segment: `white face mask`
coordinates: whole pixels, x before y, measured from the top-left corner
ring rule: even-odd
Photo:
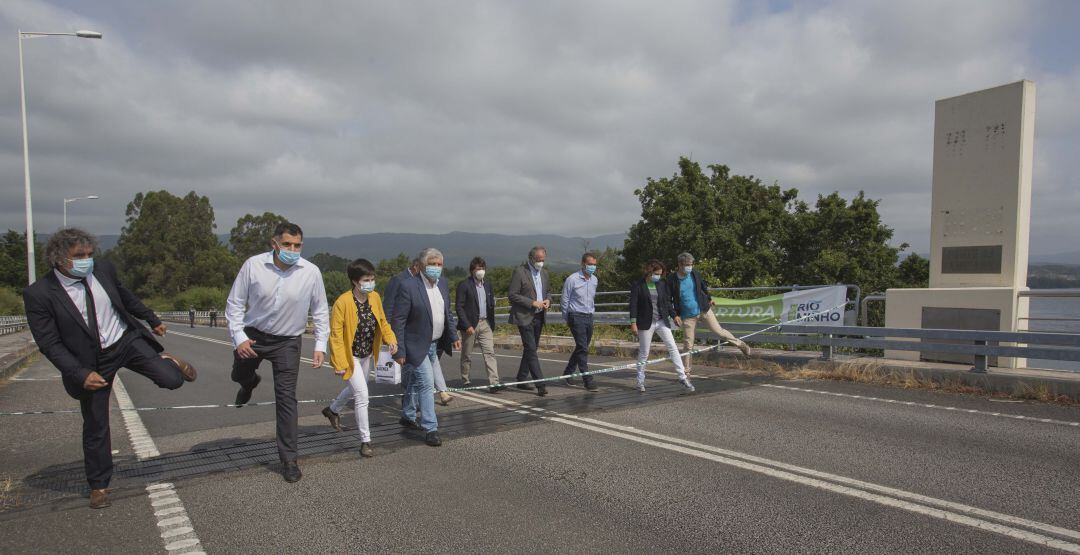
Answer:
[[[538,270],[542,269],[544,265],[544,261],[536,261],[538,262],[533,262],[533,266]]]
[[[692,272],[693,268],[693,266],[685,266],[683,269],[684,273],[688,274]]]
[[[486,270],[481,269],[474,271],[474,275],[477,280],[483,280],[486,274]]]

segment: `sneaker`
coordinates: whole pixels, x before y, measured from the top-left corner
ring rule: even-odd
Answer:
[[[591,381],[586,384],[585,385],[586,390],[592,392],[598,391],[598,386],[592,381]]]
[[[361,457],[370,458],[374,456],[374,453],[372,448],[370,442],[363,442],[360,447],[359,452]]]
[[[332,411],[330,407],[327,407],[322,410],[322,415],[327,418],[332,428],[339,432],[343,430],[341,423],[341,419],[339,414]]]
[[[682,385],[687,389],[689,393],[692,393],[696,391],[696,388],[692,385],[688,379],[683,379],[678,382]]]
[[[644,383],[638,383],[636,387],[637,391],[640,393],[645,393],[646,389]]]

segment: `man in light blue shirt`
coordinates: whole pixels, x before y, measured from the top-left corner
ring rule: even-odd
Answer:
[[[574,385],[574,371],[584,373],[588,371],[588,353],[593,331],[593,321],[598,280],[596,276],[597,260],[595,255],[587,252],[581,258],[581,270],[567,277],[563,286],[561,298],[561,308],[563,316],[575,341],[575,348],[563,373],[567,385]],[[587,390],[594,391],[598,389],[591,375],[583,375],[583,381]]]

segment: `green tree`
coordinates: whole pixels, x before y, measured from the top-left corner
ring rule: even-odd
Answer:
[[[318,253],[308,259],[313,263],[320,268],[321,272],[336,271],[345,272],[350,261],[349,259],[328,253]]]
[[[163,190],[137,194],[126,210],[127,218],[116,247],[115,259],[119,261],[128,286],[142,296],[171,296],[194,286],[221,286],[225,283],[219,242],[215,234],[214,211],[207,196],[199,196],[193,191],[181,198]]]
[[[341,271],[322,272],[322,274],[328,305],[332,306],[337,297],[343,293],[348,291],[352,288],[352,284],[348,278],[346,273]]]
[[[752,176],[732,175],[726,165],[709,165],[710,175],[705,175],[699,164],[684,157],[679,159],[679,172],[668,178],[648,179],[645,187],[634,191],[641,204],[641,219],[629,231],[618,267],[622,277],[636,277],[642,264],[650,258],[657,258],[672,268],[678,254],[685,251],[693,254],[699,262],[712,261],[716,267],[711,284],[728,286],[773,285],[782,283],[786,261],[783,246],[788,243],[797,189],[782,190],[778,185],[766,185]]]
[[[0,236],[0,286],[8,286],[20,290],[27,285],[27,259],[25,234],[9,229],[4,235]],[[36,274],[39,279],[48,269],[44,257],[44,247],[35,240]]]
[[[732,175],[727,166],[711,165],[707,176],[696,163],[681,157],[678,173],[669,178],[649,179],[645,187],[635,192],[642,206],[641,220],[630,229],[617,269],[627,281],[639,277],[638,269],[648,258],[657,258],[673,267],[677,254],[686,250],[696,256],[695,267],[713,286],[759,286],[842,283],[859,285],[864,292],[879,291],[901,284],[912,287],[921,282],[912,277],[920,272],[921,257],[910,258],[898,268],[899,255],[908,245],[890,246],[894,231],[883,223],[878,210],[879,202],[859,193],[849,202],[837,193],[819,196],[813,207],[799,200],[797,189],[782,189],[778,184],[766,185],[752,177]]]
[[[807,285],[844,283],[858,285],[865,291],[882,291],[896,284],[898,255],[907,245],[895,247],[888,244],[893,235],[893,230],[882,223],[878,210],[879,201],[867,199],[862,191],[849,203],[836,192],[826,195],[820,195],[813,211],[803,202],[797,203],[792,233],[786,246],[787,260],[784,266],[783,279],[786,283]]]
[[[922,257],[916,253],[911,253],[900,263],[897,269],[897,278],[895,287],[908,288],[927,288],[929,285],[929,259]]]
[[[270,251],[270,242],[274,230],[278,224],[289,222],[284,216],[265,211],[262,215],[247,214],[239,219],[230,232],[229,247],[239,260],[243,261],[256,254]]]

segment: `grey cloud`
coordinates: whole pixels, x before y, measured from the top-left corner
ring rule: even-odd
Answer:
[[[104,41],[44,40],[27,44],[35,214],[41,231],[59,225],[61,198],[97,191],[104,199],[73,208],[81,223],[100,233],[118,233],[125,204],[139,191],[166,188],[180,195],[191,189],[211,197],[224,232],[245,212],[277,211],[304,223],[307,233],[330,235],[377,231],[601,234],[626,230],[639,216],[633,191],[649,177],[671,176],[679,154],[800,189],[806,201],[837,189],[849,197],[860,189],[881,200],[885,221],[916,250],[927,250],[933,100],[1030,76],[1040,89],[1033,237],[1038,252],[1067,251],[1076,199],[1079,73],[1042,70],[1029,50],[1046,6],[1002,1],[873,3],[838,1],[776,13],[735,2],[324,2],[148,2],[129,0],[102,5],[17,1],[0,7],[0,26],[33,25],[42,29],[97,28],[107,34]],[[0,171],[11,185],[0,190],[0,213],[9,228],[23,225],[17,87],[0,88],[0,103],[13,108],[0,116],[9,133],[0,138]],[[1040,197],[1042,180],[1060,195],[1052,202]],[[0,71],[13,76],[15,60],[0,57]]]

